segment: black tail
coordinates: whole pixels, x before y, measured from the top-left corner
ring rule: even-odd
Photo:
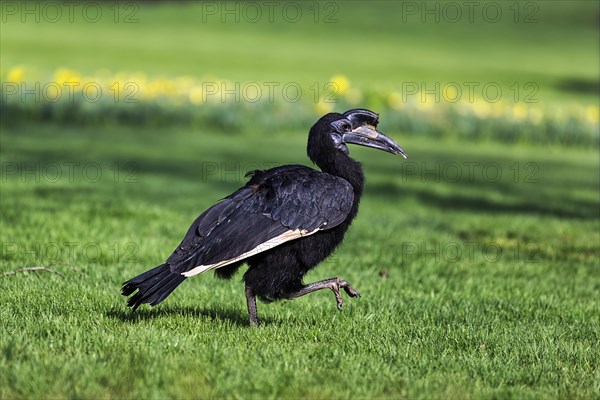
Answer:
[[[122,295],[127,296],[131,295],[136,289],[139,290],[135,295],[128,299],[127,305],[131,307],[135,310],[140,305],[144,303],[148,303],[153,306],[158,304],[164,300],[178,285],[187,278],[180,274],[171,272],[170,268],[167,264],[163,264],[157,267],[139,275],[124,283],[121,291]]]

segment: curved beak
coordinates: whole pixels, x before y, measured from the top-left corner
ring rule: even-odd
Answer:
[[[343,135],[342,139],[344,143],[355,144],[378,149],[397,155],[400,154],[406,159],[407,155],[401,147],[393,140],[381,132],[371,125],[363,125]]]

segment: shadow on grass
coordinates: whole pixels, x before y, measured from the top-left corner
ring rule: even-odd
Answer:
[[[581,94],[585,94],[598,95],[600,91],[600,81],[591,79],[573,78],[565,79],[558,82],[556,85],[557,88],[563,91]]]
[[[222,321],[231,323],[232,325],[249,327],[247,316],[243,311],[236,309],[215,309],[185,306],[183,307],[163,307],[150,309],[146,308],[134,311],[127,309],[114,309],[110,310],[105,314],[110,318],[116,319],[126,323],[138,323],[143,321],[181,316],[202,319],[209,319],[212,321]],[[260,323],[270,323],[271,321],[262,319]]]
[[[432,191],[413,188],[403,188],[390,184],[373,184],[366,190],[375,195],[394,199],[410,196],[416,197],[421,203],[442,209],[451,210],[467,210],[477,213],[515,213],[544,215],[574,219],[600,218],[600,210],[597,203],[566,198],[550,201],[551,199],[523,200],[524,194],[504,201],[497,201],[487,198],[456,194],[443,194]]]
[[[122,184],[121,181],[92,186],[88,185],[68,189],[63,186],[35,188],[34,194],[43,199],[56,199],[58,204],[45,207],[59,207],[58,202],[68,204],[80,199],[84,202],[90,199],[91,190],[97,192],[97,198],[104,208],[108,207],[112,215],[121,216],[128,215],[118,205],[127,198],[136,201],[155,201],[161,204],[173,198],[173,189],[185,184],[187,188],[197,188],[192,194],[204,195],[216,202],[245,184],[248,179],[244,176],[247,168],[286,163],[278,157],[268,160],[257,160],[249,152],[245,157],[241,154],[228,154],[224,148],[217,148],[218,156],[210,156],[217,161],[209,163],[201,161],[206,152],[199,154],[198,159],[170,159],[149,157],[143,153],[120,156],[107,152],[95,156],[94,161],[103,167],[106,175],[112,177],[114,165],[133,165],[135,169],[135,178],[138,185]],[[452,182],[452,188],[445,194],[408,185],[399,186],[391,182],[385,184],[373,182],[366,184],[366,195],[385,198],[395,201],[403,197],[415,197],[423,204],[446,210],[469,210],[475,213],[512,213],[544,215],[575,219],[600,218],[598,202],[574,198],[569,179],[547,175],[537,186],[526,185],[508,181],[502,181],[491,184],[485,180]],[[85,165],[78,147],[57,148],[37,148],[33,149],[22,147],[14,152],[21,157],[20,168],[27,171],[60,162],[60,160],[78,161]],[[542,171],[557,171],[563,168],[573,169],[575,173],[587,173],[587,168],[562,162],[538,163]],[[389,177],[397,176],[397,167],[390,165],[370,165],[372,172]],[[575,189],[597,190],[597,181],[591,180],[577,185]],[[514,159],[495,159],[497,163],[508,167]],[[439,159],[439,154],[433,154],[426,159]],[[439,186],[448,188],[450,183],[443,183]],[[157,180],[146,180],[150,177],[161,177]],[[584,85],[596,85],[595,81]],[[566,187],[561,191],[554,190],[561,187]],[[487,158],[480,161],[485,164]],[[436,185],[428,185],[433,189]]]

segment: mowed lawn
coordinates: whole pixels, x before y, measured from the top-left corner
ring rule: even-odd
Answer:
[[[132,314],[119,292],[120,283],[166,259],[197,214],[242,184],[246,170],[291,162],[306,163],[305,146],[306,132],[242,133],[235,135],[174,129],[166,131],[121,128],[76,128],[27,125],[2,129],[2,273],[29,266],[48,266],[65,276],[43,271],[1,276],[0,398],[120,398],[124,397],[331,398],[381,397],[448,398],[588,398],[600,396],[599,387],[598,230],[598,155],[594,151],[429,141],[389,131],[408,151],[409,161],[368,149],[352,148],[352,154],[364,163],[368,182],[360,212],[342,247],[326,262],[307,276],[308,281],[339,275],[354,284],[364,297],[346,300],[343,312],[337,311],[332,293],[321,292],[293,301],[258,306],[263,323],[258,329],[248,328],[241,275],[231,281],[220,281],[207,274],[186,281],[166,302],[155,308],[144,307]]]
[[[130,311],[119,292],[122,282],[161,263],[173,250],[198,214],[243,184],[246,171],[289,163],[310,164],[305,154],[308,129],[273,132],[261,124],[268,116],[247,120],[237,133],[207,127],[91,125],[52,125],[39,112],[38,122],[20,121],[0,125],[0,399],[27,398],[458,398],[599,398],[600,288],[600,165],[598,149],[433,139],[390,129],[382,112],[380,128],[400,143],[410,156],[407,160],[370,149],[351,147],[352,156],[364,163],[367,182],[359,214],[338,251],[307,276],[306,282],[337,276],[349,280],[363,297],[345,300],[343,312],[337,311],[333,293],[323,291],[295,300],[257,306],[262,326],[249,329],[241,273],[229,282],[216,279],[209,273],[186,281],[161,306]],[[540,108],[580,106],[584,109],[598,105],[598,4],[594,2],[523,2],[515,23],[511,2],[500,3],[505,16],[496,24],[476,16],[475,22],[421,22],[421,15],[404,15],[398,1],[338,2],[335,23],[322,23],[331,2],[302,3],[306,14],[318,3],[321,14],[316,24],[311,13],[293,25],[283,20],[233,23],[205,14],[202,4],[141,4],[134,23],[115,23],[108,5],[103,19],[91,24],[82,20],[33,23],[15,15],[2,20],[0,76],[16,66],[23,66],[27,79],[47,79],[58,68],[72,68],[87,76],[103,71],[146,74],[152,77],[217,77],[236,82],[323,84],[339,73],[361,90],[400,90],[408,82],[430,88],[452,82],[498,83],[503,89],[502,101],[512,101],[513,89],[535,82]],[[25,267],[45,267],[53,271],[15,272]],[[523,23],[531,9],[537,22]]]

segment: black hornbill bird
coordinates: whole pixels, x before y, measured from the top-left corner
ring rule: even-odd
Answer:
[[[341,287],[351,298],[360,296],[347,281],[336,277],[305,285],[303,279],[304,275],[331,254],[342,241],[347,230],[357,213],[364,182],[363,171],[359,163],[350,158],[347,144],[356,144],[382,150],[406,158],[406,154],[396,142],[377,130],[378,114],[365,109],[353,109],[342,114],[330,113],[324,116],[310,129],[307,150],[309,157],[323,172],[301,165],[289,165],[251,172],[249,181],[241,188],[204,212],[194,221],[181,243],[165,263],[124,283],[121,294],[128,296],[138,290],[128,301],[128,306],[135,308],[144,303],[158,305],[186,278],[211,270],[220,278],[231,278],[243,263],[250,265],[244,277],[250,325],[258,325],[256,297],[267,302],[282,299],[292,299],[322,289],[330,289],[334,292],[340,311],[342,306]]]

